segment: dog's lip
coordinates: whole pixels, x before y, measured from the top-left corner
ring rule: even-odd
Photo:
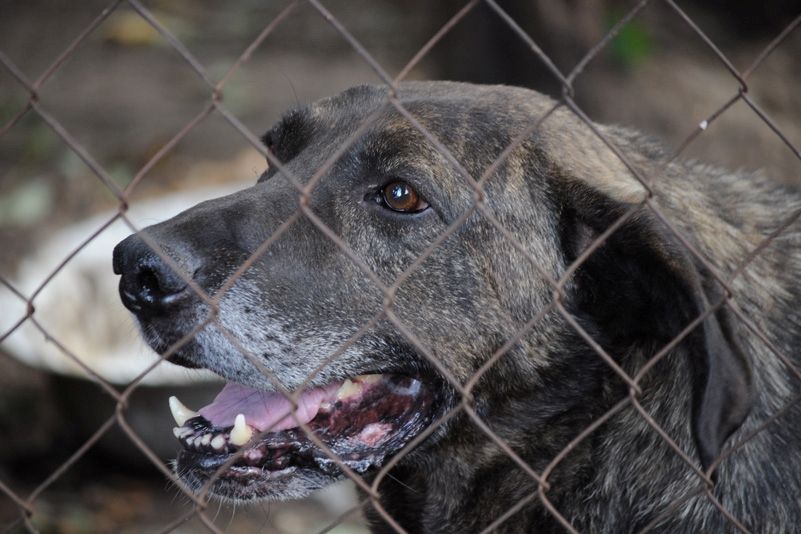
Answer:
[[[264,480],[291,475],[289,468],[311,469],[335,476],[340,473],[338,463],[324,449],[331,451],[349,468],[361,472],[382,464],[385,458],[397,452],[432,422],[437,391],[413,376],[390,374],[359,375],[321,388],[298,393],[297,421],[290,415],[291,423],[287,423],[285,413],[261,415],[250,412],[256,425],[246,423],[247,416],[237,414],[232,425],[229,416],[242,406],[226,407],[222,401],[215,409],[214,403],[196,412],[191,412],[175,400],[171,402],[176,419],[181,425],[173,430],[183,447],[179,457],[179,466],[209,475],[223,469],[220,475],[228,480],[262,476]],[[266,398],[267,411],[279,405],[274,394],[247,389],[243,390],[257,393],[255,403],[246,403],[248,410]],[[312,406],[301,413],[301,400],[306,396],[312,400]],[[282,429],[262,428],[265,420],[271,420],[273,427]],[[245,386],[227,386],[234,394]],[[217,425],[204,416],[203,412],[223,424]],[[223,401],[229,400],[224,388],[220,395]]]

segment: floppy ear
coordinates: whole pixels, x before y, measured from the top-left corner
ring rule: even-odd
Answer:
[[[645,206],[611,235],[576,271],[572,305],[578,314],[582,314],[597,325],[611,354],[622,355],[640,353],[647,359],[671,341],[686,327],[712,305],[717,304],[723,295],[718,283],[709,279],[676,236]],[[749,367],[735,336],[728,309],[725,305],[709,315],[675,348],[687,354],[693,382],[692,432],[703,468],[707,470],[719,455],[725,441],[747,416],[751,405],[751,384]],[[601,192],[595,186],[575,178],[562,176],[562,196],[561,231],[566,255],[570,263],[603,232],[633,205],[625,200],[611,198],[609,190]]]

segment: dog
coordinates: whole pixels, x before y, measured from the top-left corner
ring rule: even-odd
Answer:
[[[779,227],[801,205],[800,191],[753,174],[671,159],[658,142],[627,129],[585,122],[565,106],[527,89],[446,82],[407,82],[392,93],[385,87],[361,86],[287,113],[263,138],[271,162],[254,187],[198,205],[117,245],[113,260],[123,302],[135,315],[150,346],[178,365],[210,369],[229,381],[214,401],[196,412],[171,399],[181,448],[175,470],[191,489],[209,486],[212,495],[228,500],[296,500],[351,473],[377,488],[366,515],[375,532],[476,532],[489,527],[504,532],[562,532],[566,523],[579,532],[729,532],[741,527],[756,532],[789,532],[801,529],[801,409],[794,401],[799,394],[801,234],[797,226]]]

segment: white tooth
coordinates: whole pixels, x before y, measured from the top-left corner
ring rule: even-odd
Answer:
[[[242,446],[250,440],[253,434],[252,430],[246,423],[245,416],[242,414],[238,414],[235,419],[234,426],[230,433],[229,442],[237,446]]]
[[[176,396],[171,396],[169,399],[169,405],[172,415],[179,426],[183,426],[188,419],[195,417],[200,414],[191,410],[181,403]]]
[[[342,386],[337,390],[336,395],[336,400],[342,400],[352,396],[360,392],[362,388],[361,384],[353,382],[349,379],[346,379]]]
[[[208,433],[201,438],[200,443],[205,446],[209,444],[212,438],[212,434]]]
[[[364,384],[371,384],[379,382],[382,378],[382,374],[371,374],[369,375],[360,375],[354,378],[360,382]]]
[[[211,441],[211,446],[216,450],[222,450],[225,444],[225,440],[224,436],[220,434],[221,435],[216,435]]]
[[[173,429],[173,433],[176,438],[180,438],[182,434],[182,429],[179,427],[174,427]]]
[[[178,436],[179,438],[183,438],[193,433],[192,429],[188,427],[180,427],[178,430]]]

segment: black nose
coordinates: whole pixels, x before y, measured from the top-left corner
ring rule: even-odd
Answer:
[[[179,275],[137,235],[131,235],[116,246],[113,253],[113,267],[115,274],[121,274],[119,290],[123,304],[131,311],[142,317],[150,317],[165,314],[182,305],[189,295],[185,278]],[[184,267],[183,262],[176,262],[179,268]],[[192,272],[188,271],[185,276],[191,276]]]

